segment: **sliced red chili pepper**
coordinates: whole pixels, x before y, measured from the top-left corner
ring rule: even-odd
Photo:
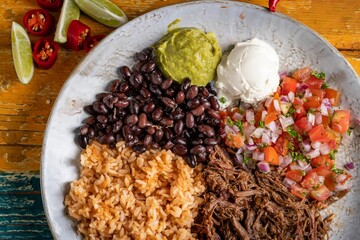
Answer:
[[[48,10],[53,11],[55,11],[59,9],[62,5],[63,1],[61,0],[36,0],[37,4],[41,7]]]
[[[68,47],[76,51],[78,51],[84,48],[84,44],[86,40],[90,37],[90,29],[89,27],[78,20],[73,20],[70,24],[67,31],[67,41]]]
[[[84,49],[87,53],[89,51],[97,45],[105,36],[106,35],[94,35],[96,36],[92,36],[87,39],[84,44]]]
[[[49,39],[43,38],[41,38],[35,43],[33,51],[33,57],[38,67],[43,69],[47,69],[51,68],[54,64],[56,60],[58,54],[59,48],[59,44]]]
[[[276,7],[280,0],[269,0],[269,8],[271,12],[275,12],[276,11]]]
[[[51,16],[49,12],[43,9],[36,9],[28,11],[24,16],[23,19],[23,23],[27,31],[31,34],[35,35],[44,36],[50,34],[53,29],[54,25],[54,20],[52,16]]]

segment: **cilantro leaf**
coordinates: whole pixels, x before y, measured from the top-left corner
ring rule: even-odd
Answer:
[[[313,76],[319,79],[325,79],[325,73],[321,72],[314,71],[310,74]]]
[[[225,102],[227,101],[225,97],[222,97],[218,100],[223,104],[227,103]]]
[[[263,121],[259,121],[259,127],[264,128],[265,126],[265,122]]]

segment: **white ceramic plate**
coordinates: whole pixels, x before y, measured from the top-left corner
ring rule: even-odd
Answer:
[[[223,51],[229,50],[235,42],[247,40],[256,37],[266,41],[273,46],[280,56],[281,70],[290,71],[305,66],[309,66],[326,73],[330,80],[330,84],[340,89],[343,93],[343,107],[350,107],[354,114],[360,117],[360,82],[354,71],[338,51],[319,35],[303,25],[283,15],[276,13],[271,13],[265,8],[243,3],[228,1],[200,1],[170,6],[153,11],[133,20],[116,30],[106,38],[92,51],[88,55],[74,71],[63,87],[54,106],[48,123],[43,146],[41,172],[41,187],[45,212],[54,238],[68,240],[80,238],[76,233],[75,224],[66,214],[63,199],[69,188],[69,183],[77,178],[79,173],[79,156],[81,149],[74,143],[75,131],[81,124],[86,115],[81,108],[95,100],[95,95],[104,90],[108,82],[119,77],[116,72],[119,66],[132,64],[134,53],[152,45],[166,33],[168,24],[177,19],[181,19],[180,27],[196,27],[215,33],[221,45]],[[360,187],[359,180],[355,178],[353,188],[346,198],[337,202],[331,210],[336,211],[337,217],[333,225],[334,229],[331,233],[332,239],[357,239],[360,234],[360,221],[359,217],[360,203]],[[360,165],[359,160],[355,158],[360,154],[359,145],[359,129],[356,129],[357,138],[344,146],[343,160],[353,159]]]

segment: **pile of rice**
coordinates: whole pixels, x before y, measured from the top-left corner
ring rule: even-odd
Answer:
[[[130,147],[126,147],[124,142],[117,143],[116,148],[112,149],[93,141],[81,154],[81,175],[79,179],[72,182],[70,192],[65,198],[65,204],[71,217],[78,221],[77,229],[87,239],[195,239],[196,235],[191,233],[191,227],[197,214],[198,207],[204,200],[200,197],[205,190],[205,184],[201,174],[202,167],[190,168],[182,158],[167,150],[149,150],[142,154],[135,153]]]

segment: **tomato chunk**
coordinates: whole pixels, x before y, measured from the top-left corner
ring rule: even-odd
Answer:
[[[314,96],[316,95],[312,96],[307,98],[306,99],[304,103],[304,108],[307,110],[312,108],[316,108],[320,107],[321,103],[321,100],[319,96]]]
[[[311,92],[313,96],[316,96],[320,98],[320,101],[322,101],[325,96],[326,92],[324,90],[318,89],[310,89]]]
[[[341,97],[341,93],[338,91],[334,89],[330,88],[326,89],[325,90],[325,98],[328,98],[329,99],[332,106],[339,106],[340,104]]]
[[[279,165],[279,158],[278,154],[274,148],[272,147],[265,147],[264,150],[264,161],[268,162],[270,164],[275,165]]]
[[[305,82],[310,88],[315,89],[321,89],[322,86],[324,82],[324,80],[316,78],[316,77],[311,75],[306,81],[305,79]]]
[[[277,139],[277,140],[274,146],[275,149],[277,153],[283,156],[285,156],[289,153],[288,152],[289,141],[285,138],[281,136]]]
[[[325,176],[324,185],[331,191],[335,191],[335,187],[337,184],[337,177],[336,173],[332,172],[331,173],[331,174],[326,177]]]
[[[281,93],[282,95],[286,95],[290,92],[296,93],[297,85],[297,80],[289,77],[284,77],[282,82],[281,85]]]
[[[330,167],[328,166],[323,165],[318,167],[317,166],[314,170],[319,176],[323,176],[325,177],[329,176],[332,172]]]
[[[312,170],[306,175],[301,183],[301,186],[308,189],[312,188],[319,184],[319,178],[316,172]]]
[[[317,142],[326,143],[330,140],[326,131],[323,125],[321,124],[315,127],[308,133],[311,141],[313,142]]]
[[[294,99],[293,106],[294,107],[296,111],[295,112],[295,118],[298,119],[302,117],[306,116],[306,111],[303,105],[304,105],[304,102],[299,98],[297,97]]]
[[[287,171],[285,175],[288,178],[298,183],[300,183],[302,181],[303,177],[303,171],[299,170],[289,170],[291,171]]]
[[[309,78],[311,74],[313,71],[312,69],[308,67],[304,67],[304,68],[296,70],[293,74],[292,77],[297,80],[299,81],[303,81]]]
[[[244,142],[244,141],[241,134],[239,132],[238,134],[228,133],[225,138],[225,144],[230,147],[235,148],[239,148],[243,146]]]
[[[349,127],[350,121],[350,111],[348,110],[336,110],[334,113],[331,123],[331,128],[336,131],[343,134],[344,133],[346,133]]]
[[[309,122],[308,117],[303,117],[295,121],[295,125],[299,127],[298,128],[304,131],[305,132],[309,132],[312,128],[312,124]]]
[[[331,168],[334,164],[334,160],[330,159],[329,153],[328,155],[321,155],[317,157],[311,159],[311,165],[312,167],[327,166]]]
[[[316,200],[320,201],[324,201],[330,197],[330,190],[324,185],[322,185],[310,191],[310,197],[311,197]]]
[[[309,190],[304,188],[303,188],[297,184],[295,184],[295,185],[291,187],[290,192],[296,196],[302,199],[303,199],[309,194]]]

